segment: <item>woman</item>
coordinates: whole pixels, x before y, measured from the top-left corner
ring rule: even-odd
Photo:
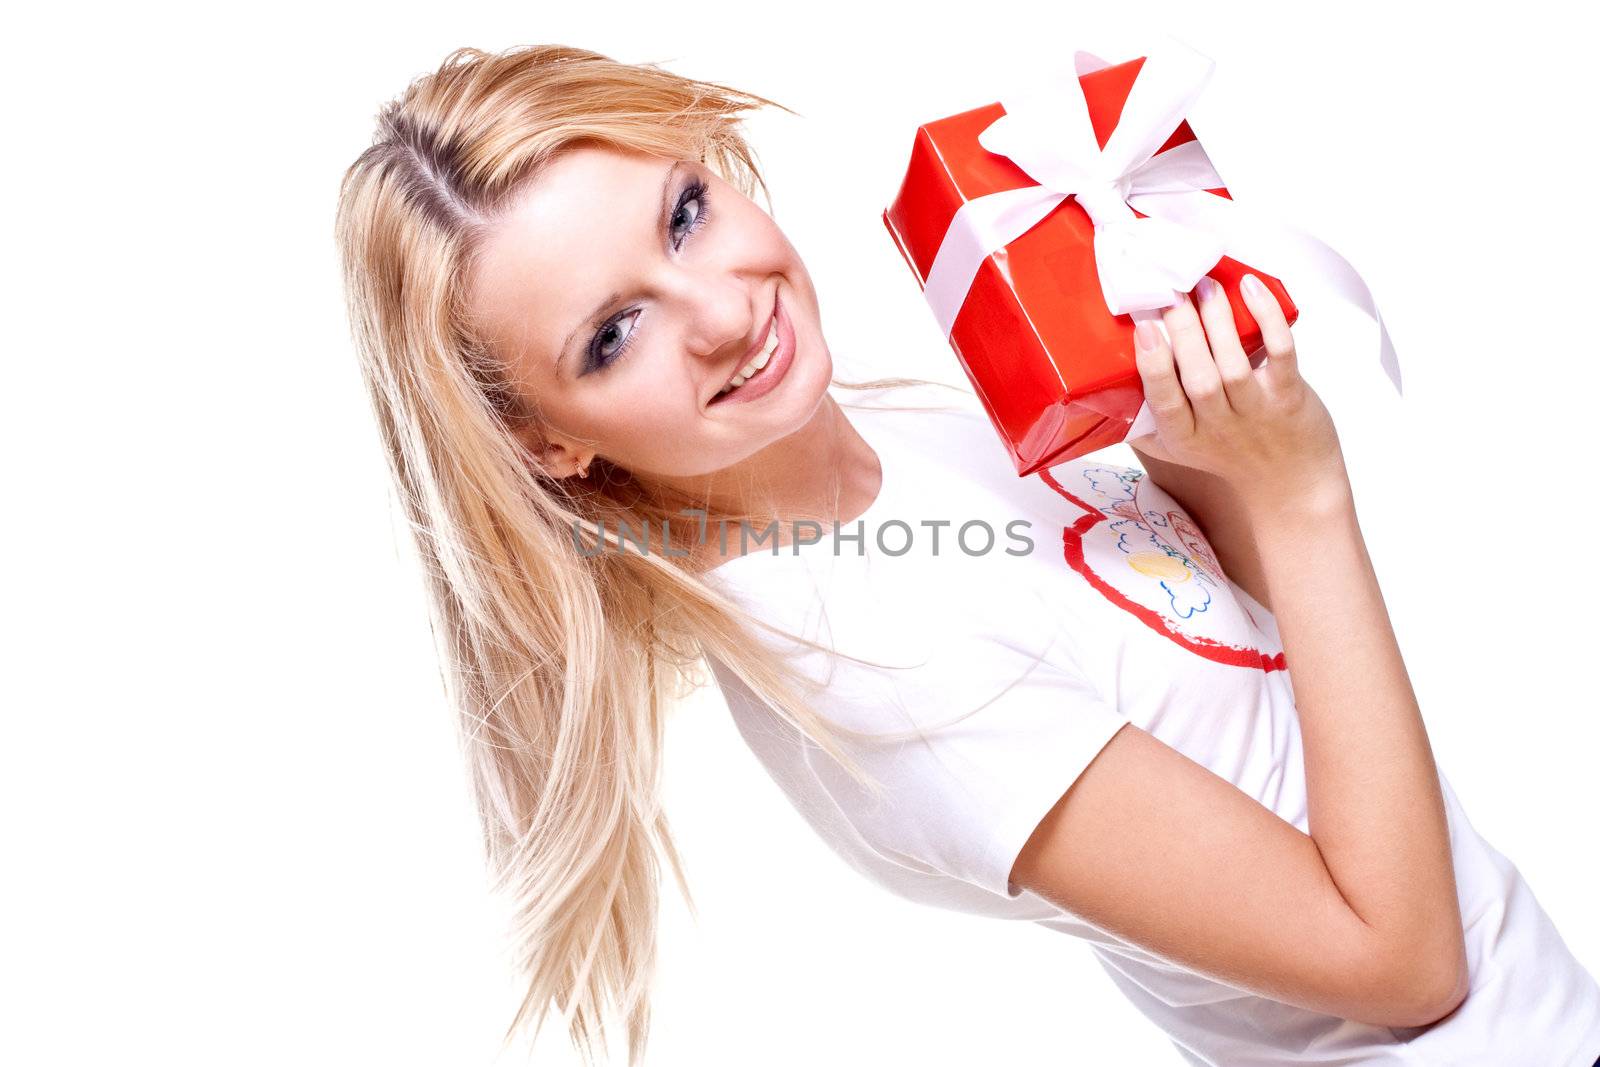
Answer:
[[[930,905],[1030,921],[1087,939],[1114,980],[1194,1064],[1311,1063],[1589,1064],[1600,1051],[1600,988],[1570,953],[1514,867],[1476,834],[1440,777],[1363,542],[1333,422],[1297,370],[1291,333],[1271,297],[1245,295],[1267,338],[1259,368],[1242,352],[1227,303],[1202,287],[1161,314],[1166,332],[1141,326],[1136,363],[1160,429],[1135,445],[1145,471],[1083,459],[1017,480],[971,395],[919,382],[834,383],[815,290],[791,243],[750,197],[761,180],[736,120],[764,98],[554,45],[493,55],[461,49],[382,111],[377,137],[343,181],[337,227],[356,339],[395,479],[425,563],[452,698],[460,712],[493,871],[514,900],[528,991],[512,1030],[562,1007],[575,1043],[592,1054],[609,1005],[627,1020],[631,1059],[645,1047],[660,848],[683,884],[658,794],[664,706],[707,658],[746,739],[799,809],[847,862],[899,894]],[[876,404],[841,403],[829,386],[874,393]]]

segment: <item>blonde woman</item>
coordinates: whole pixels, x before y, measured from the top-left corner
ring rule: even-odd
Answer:
[[[1600,1052],[1600,987],[1569,951],[1514,866],[1477,835],[1439,773],[1363,541],[1333,422],[1296,367],[1293,338],[1271,297],[1245,295],[1266,333],[1266,358],[1251,366],[1225,303],[1203,286],[1162,313],[1166,330],[1141,331],[1136,361],[1160,428],[1135,446],[1145,470],[1082,459],[1018,480],[971,394],[922,382],[835,383],[815,289],[792,244],[751,197],[762,184],[738,117],[769,100],[576,48],[548,46],[492,54],[460,49],[381,111],[376,137],[344,178],[336,223],[355,337],[397,488],[425,566],[449,692],[460,718],[493,872],[514,901],[527,992],[513,1032],[562,1010],[575,1044],[598,1057],[611,1011],[627,1023],[630,1063],[644,1054],[661,858],[682,883],[659,792],[664,711],[708,661],[750,746],[819,834],[864,875],[919,903],[1034,923],[1087,940],[1112,979],[1193,1064],[1590,1064]]]

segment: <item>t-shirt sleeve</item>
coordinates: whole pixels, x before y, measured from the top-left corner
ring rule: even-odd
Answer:
[[[945,583],[909,580],[892,587],[879,581],[833,582],[825,610],[796,613],[775,622],[835,650],[875,662],[873,667],[764,636],[807,677],[825,685],[812,705],[825,719],[873,735],[922,729],[922,735],[887,741],[842,738],[840,743],[884,789],[875,795],[818,746],[807,743],[804,757],[817,784],[864,845],[902,867],[957,878],[1007,898],[1021,894],[1008,880],[1016,857],[1042,819],[1128,719],[1103,699],[1081,668],[1060,613],[1040,591],[997,588],[964,594]],[[766,603],[805,604],[804,588],[784,589],[769,580]]]
[[[1039,823],[1128,719],[1105,701],[1059,651],[1040,657],[1036,649],[981,630],[950,635],[926,662],[900,670],[870,672],[849,663],[840,665],[820,710],[829,718],[875,734],[919,726],[923,735],[895,741],[845,741],[846,750],[885,787],[879,796],[868,791],[820,749],[812,751],[813,768],[841,811],[870,846],[890,859],[960,879],[1007,898],[1021,893],[1008,879],[1015,860]]]

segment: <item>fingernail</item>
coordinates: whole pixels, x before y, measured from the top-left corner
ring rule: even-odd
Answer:
[[[1217,284],[1213,279],[1208,276],[1204,276],[1199,281],[1197,288],[1200,298],[1204,300],[1209,300],[1215,295],[1217,288]]]
[[[1156,337],[1156,328],[1150,320],[1139,320],[1135,327],[1135,335],[1136,343],[1141,350],[1150,351],[1155,347]]]
[[[1242,279],[1242,287],[1252,295],[1259,296],[1263,296],[1268,295],[1268,291],[1263,283],[1254,274],[1245,274]]]

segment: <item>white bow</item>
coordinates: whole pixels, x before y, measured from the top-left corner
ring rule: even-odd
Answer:
[[[1225,186],[1198,140],[1156,153],[1189,112],[1215,67],[1213,61],[1179,42],[1165,38],[1150,50],[1103,151],[1094,133],[1078,76],[1110,65],[1088,52],[1077,52],[1073,71],[1051,74],[1001,101],[1005,111],[977,138],[984,149],[1008,157],[1038,184],[984,196],[962,204],[943,239],[925,281],[924,294],[947,338],[982,262],[1036,225],[1069,196],[1076,198],[1095,225],[1094,249],[1103,298],[1110,314],[1159,319],[1158,310],[1172,305],[1225,255],[1279,278],[1304,265],[1306,277],[1325,281],[1342,297],[1372,317],[1380,331],[1380,361],[1398,393],[1401,387],[1398,359],[1373,297],[1359,274],[1338,252],[1316,238],[1205,190]],[[1146,408],[1142,408],[1127,437],[1154,428]]]

